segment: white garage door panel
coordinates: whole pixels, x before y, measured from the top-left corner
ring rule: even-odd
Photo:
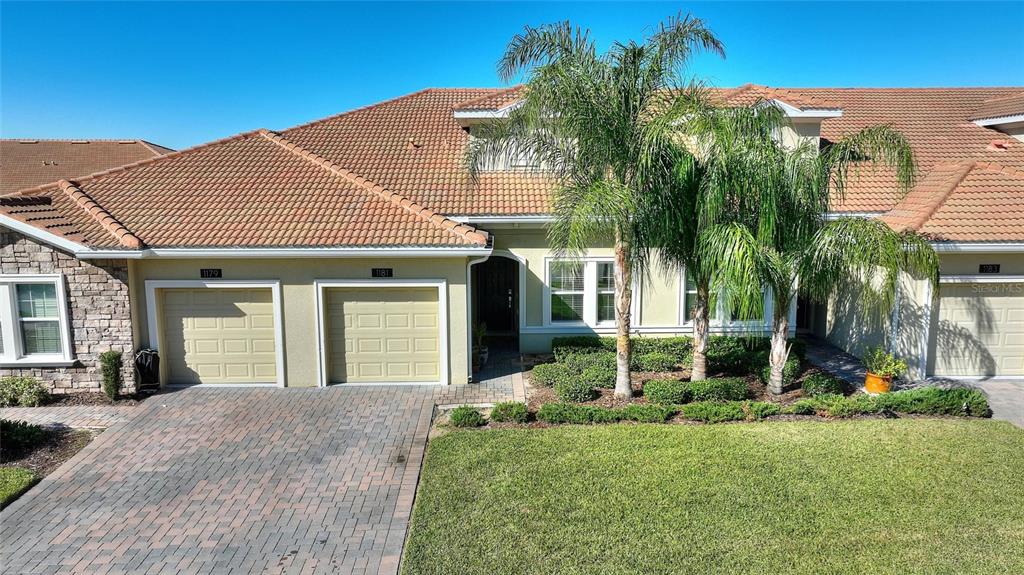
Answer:
[[[272,295],[271,289],[241,289],[209,288],[181,289],[163,289],[163,340],[161,354],[167,366],[167,375],[170,383],[273,383],[277,380],[275,334]]]
[[[935,374],[943,376],[969,376],[990,375],[1011,376],[1024,375],[1024,284],[954,284],[943,286],[939,306],[939,315],[936,338]]]
[[[438,290],[432,287],[418,288],[327,288],[325,295],[325,318],[329,382],[435,382],[439,380],[441,369]]]

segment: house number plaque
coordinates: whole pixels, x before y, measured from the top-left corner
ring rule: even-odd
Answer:
[[[372,268],[372,273],[371,277],[376,278],[389,278],[393,277],[393,268]]]
[[[222,278],[222,269],[216,268],[204,268],[200,270],[200,277],[203,279],[209,279]]]

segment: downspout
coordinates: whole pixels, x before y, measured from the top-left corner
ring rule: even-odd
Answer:
[[[472,360],[472,349],[473,327],[474,323],[472,303],[472,277],[471,270],[472,266],[485,262],[492,256],[490,252],[485,256],[474,259],[470,259],[467,264],[467,279],[466,283],[467,287],[467,301],[467,317],[469,325],[467,327],[467,367],[468,379],[467,383],[473,383]]]

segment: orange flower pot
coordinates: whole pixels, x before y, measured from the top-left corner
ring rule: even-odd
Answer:
[[[888,393],[890,391],[892,380],[892,376],[882,376],[869,372],[867,372],[865,380],[865,391],[870,394]]]

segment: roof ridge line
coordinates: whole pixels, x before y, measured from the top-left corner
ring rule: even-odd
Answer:
[[[432,91],[438,89],[428,87],[409,93],[401,95],[381,101],[358,107],[345,111],[286,128],[284,131],[289,131],[307,127],[331,120],[350,114],[371,109],[407,98]]]
[[[910,228],[915,231],[919,229],[934,216],[934,215],[946,202],[953,193],[976,166],[978,162],[974,160],[966,161],[953,161],[944,164],[951,167],[955,166],[959,166],[959,170],[953,173],[953,177],[950,182],[931,204],[925,212],[918,215],[911,223]],[[933,166],[933,170],[944,163],[940,163]]]
[[[376,195],[396,206],[405,210],[412,214],[437,226],[474,243],[487,244],[487,235],[473,227],[456,221],[416,203],[403,196],[336,164],[329,160],[288,140],[279,134],[266,129],[262,129],[257,132],[269,141],[283,148],[289,152],[323,168],[332,174],[343,179],[360,188]]]
[[[63,179],[57,182],[61,190],[118,241],[121,246],[131,249],[138,249],[142,247],[142,241],[91,197],[70,181]]]
[[[148,142],[140,139],[136,141],[145,148],[156,156],[162,156],[165,155],[159,152]]]
[[[239,139],[256,134],[261,129],[256,129],[197,145],[192,147],[163,154],[97,172],[74,178],[78,184],[111,174],[120,172],[151,163],[176,157],[185,153]],[[64,179],[20,190],[10,193],[6,197],[21,195],[31,195],[55,189],[60,187],[60,182],[66,180]]]
[[[525,84],[521,83],[514,86],[503,88],[494,88],[492,93],[479,96],[465,101],[453,107],[455,110],[470,109],[474,102],[482,100],[523,88]]]

